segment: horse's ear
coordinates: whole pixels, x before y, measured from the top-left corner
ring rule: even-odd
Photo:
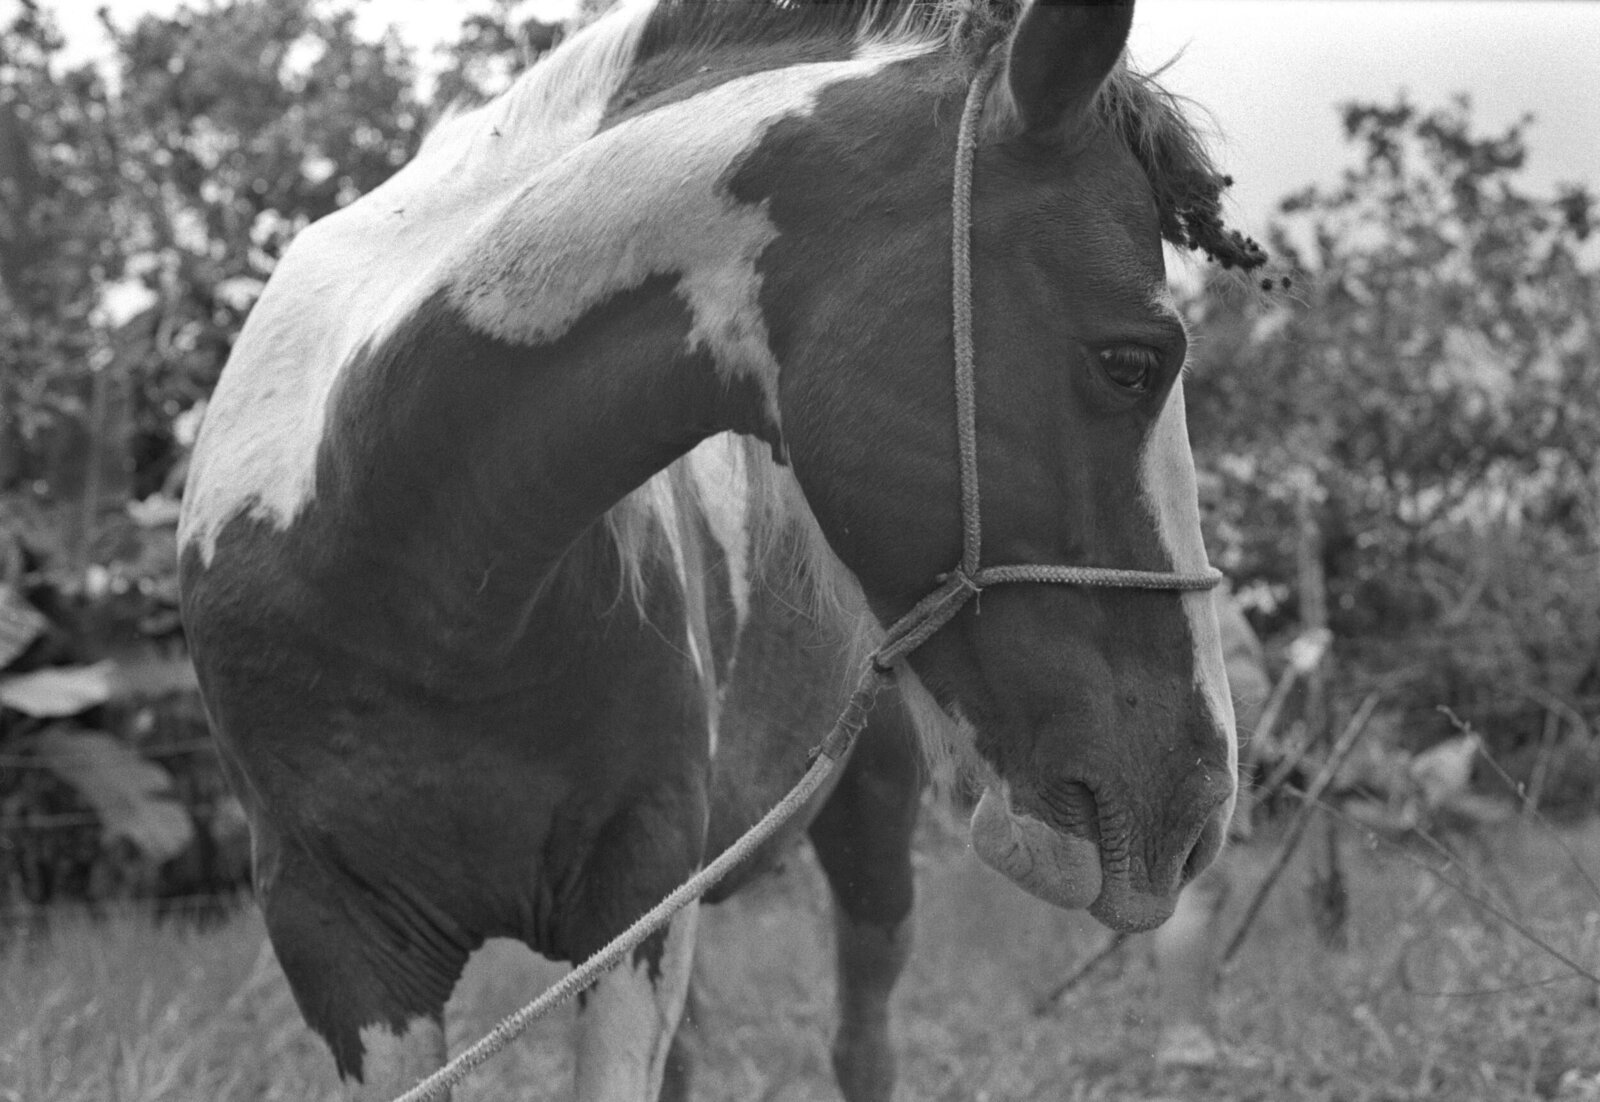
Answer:
[[[1033,0],[1018,22],[1007,58],[1006,80],[1024,131],[1035,134],[1060,133],[1081,117],[1116,64],[1126,44],[1132,20],[1133,0],[1063,3],[1052,0]]]

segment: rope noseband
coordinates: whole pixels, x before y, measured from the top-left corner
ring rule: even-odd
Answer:
[[[938,579],[939,585],[889,628],[884,641],[868,662],[849,701],[830,732],[813,751],[811,767],[791,791],[732,846],[605,946],[520,1010],[506,1017],[487,1035],[397,1098],[394,1102],[428,1102],[439,1099],[468,1074],[560,1004],[589,987],[689,903],[695,901],[768,840],[817,792],[849,751],[866,722],[878,690],[894,676],[894,664],[922,644],[959,612],[966,602],[992,584],[1028,582],[1177,591],[1211,589],[1223,579],[1215,569],[1196,574],[1095,567],[1024,564],[982,567],[977,453],[975,363],[972,332],[971,201],[978,119],[1000,63],[998,54],[985,63],[969,88],[959,126],[953,185],[953,321],[963,547],[960,563]]]

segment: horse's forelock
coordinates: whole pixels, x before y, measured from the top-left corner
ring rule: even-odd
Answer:
[[[1201,108],[1164,87],[1156,74],[1142,73],[1123,62],[1102,89],[1095,105],[1099,121],[1126,145],[1140,165],[1154,193],[1163,238],[1178,248],[1200,252],[1224,267],[1249,271],[1266,263],[1266,253],[1258,243],[1225,225],[1221,199],[1233,180],[1218,169],[1208,149],[1207,136],[1191,115]]]
[[[945,42],[958,54],[980,53],[1010,29],[1022,7],[1019,0],[757,0],[749,3],[709,2],[702,0],[658,0],[639,50],[641,60],[679,52],[694,55],[729,47],[803,43],[823,38],[846,42],[885,39],[894,41]]]

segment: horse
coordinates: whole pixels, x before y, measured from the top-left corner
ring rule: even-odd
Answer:
[[[1249,269],[1260,251],[1220,218],[1221,177],[1178,101],[1123,60],[1131,4],[647,2],[622,6],[573,35],[494,100],[446,119],[388,182],[300,233],[261,294],[216,385],[192,459],[179,533],[183,619],[224,768],[250,819],[254,887],[272,945],[307,1024],[327,1042],[347,1098],[388,1098],[444,1060],[443,1009],[470,953],[489,937],[514,937],[554,961],[581,961],[719,852],[795,781],[866,658],[934,588],[960,598],[913,652],[899,655],[840,776],[704,902],[725,899],[806,834],[833,895],[839,986],[833,1068],[849,1102],[888,1099],[895,1083],[886,1004],[910,948],[911,838],[927,771],[955,764],[982,783],[971,839],[980,857],[1028,892],[1126,931],[1156,926],[1221,843],[1234,799],[1235,744],[1181,395],[1187,334],[1166,288],[1162,240]],[[686,1097],[691,1076],[677,1030],[690,985],[697,907],[690,906],[587,992],[578,1011],[574,1091],[580,1102]],[[1068,563],[1092,584],[996,584],[976,557],[1028,572]],[[967,434],[949,371],[962,332],[970,348]]]

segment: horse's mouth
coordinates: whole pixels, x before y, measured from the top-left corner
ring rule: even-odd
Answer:
[[[1100,846],[1089,839],[1061,832],[1032,815],[1014,810],[1003,785],[1001,791],[987,787],[973,814],[970,827],[970,841],[979,858],[1035,897],[1065,909],[1088,909],[1093,917],[1115,931],[1138,932],[1158,926],[1172,914],[1178,894],[1135,891],[1126,874],[1105,874]]]

